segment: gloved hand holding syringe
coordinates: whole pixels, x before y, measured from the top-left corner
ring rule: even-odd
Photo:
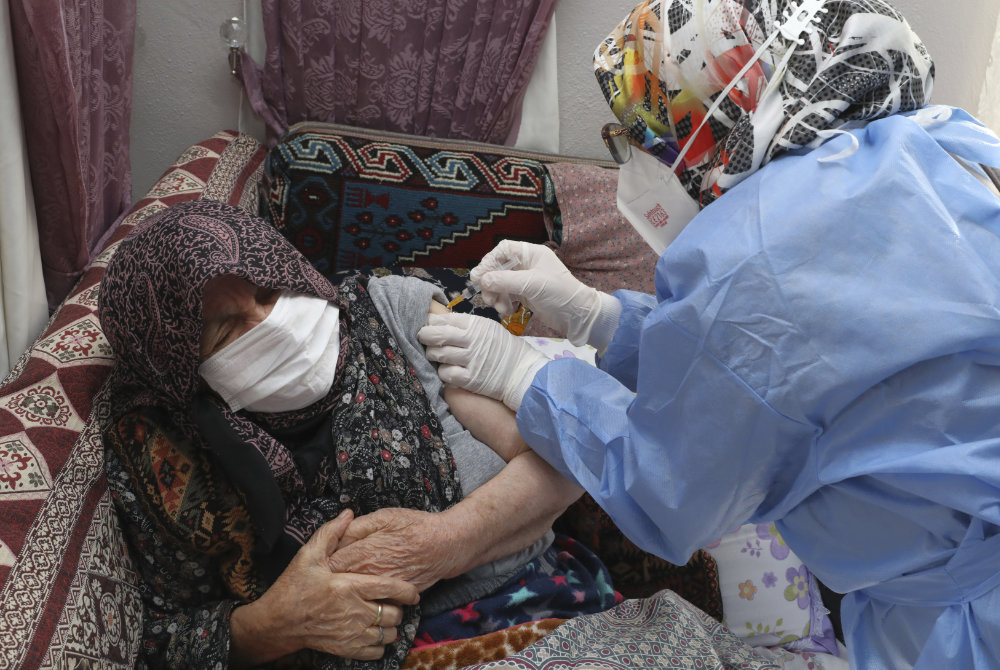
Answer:
[[[601,315],[604,302],[618,302],[577,280],[550,248],[544,245],[504,239],[472,271],[470,281],[482,295],[482,300],[496,309],[501,316],[514,313],[520,307],[534,313],[543,323],[566,336],[574,345],[581,346],[588,343],[591,330]]]
[[[478,282],[470,279],[467,284],[466,288],[457,296],[446,305],[449,309],[464,301],[469,301],[482,291]],[[511,258],[500,265],[496,270],[508,270],[518,264],[518,259]]]
[[[432,314],[418,333],[418,339],[425,345],[428,359],[440,363],[439,375],[443,381],[503,401],[506,406],[516,412],[536,372],[549,360],[521,338],[511,337],[510,333],[519,334],[516,323],[511,325],[512,312],[519,307],[534,311],[547,326],[567,335],[571,342],[579,346],[590,344],[602,352],[617,326],[621,310],[619,300],[580,283],[547,246],[518,241],[504,240],[480,262],[470,275],[471,288],[452,301],[453,305],[478,294],[483,302],[494,308],[504,319],[507,332],[493,321],[462,313]],[[600,341],[589,342],[591,332],[600,333]]]
[[[521,304],[514,312],[508,315],[500,314],[503,318],[501,323],[508,331],[516,335],[522,335],[533,313]],[[465,289],[446,305],[450,309],[464,301],[469,301],[482,291],[477,280],[470,279]],[[508,270],[516,266],[519,261],[515,258],[509,258],[493,271]]]

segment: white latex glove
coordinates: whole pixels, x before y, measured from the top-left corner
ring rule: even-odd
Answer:
[[[440,363],[438,373],[443,382],[502,401],[508,407],[516,412],[536,372],[550,360],[520,338],[510,333],[497,321],[465,313],[430,314],[427,324],[418,331],[418,340],[425,345],[428,359]]]
[[[503,316],[514,312],[514,302],[520,302],[533,312],[534,317],[565,335],[576,346],[587,344],[594,326],[602,317],[602,311],[611,300],[617,305],[616,299],[586,285],[575,278],[549,247],[520,241],[504,240],[480,262],[470,275],[472,283],[480,287],[482,298]],[[508,262],[515,262],[509,270],[498,269]],[[618,306],[611,331],[617,326]]]

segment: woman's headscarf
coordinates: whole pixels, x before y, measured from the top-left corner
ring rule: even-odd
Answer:
[[[218,448],[241,441],[254,447],[242,459],[245,480],[236,482],[227,471],[221,481],[203,472],[204,483],[183,492],[185,504],[200,520],[180,519],[152,504],[151,511],[166,533],[182,539],[186,546],[212,553],[239,546],[239,555],[228,561],[222,575],[233,593],[250,598],[260,595],[268,580],[262,573],[261,556],[275,557],[263,573],[275,572],[320,522],[309,508],[305,482],[290,450],[257,425],[236,414],[205,392],[199,374],[203,289],[210,279],[229,273],[264,288],[295,291],[334,300],[338,292],[272,226],[240,209],[216,201],[198,200],[175,205],[137,225],[118,247],[107,268],[100,289],[98,311],[102,327],[114,351],[117,362],[109,380],[111,405],[116,423],[136,410],[153,410],[176,440],[187,440],[198,452],[199,473],[208,463],[228,460]],[[148,447],[118,435],[118,428],[110,427],[105,440],[142,486],[157,488],[149,479],[174,456],[144,452]],[[230,511],[232,487],[257,490],[254,496],[245,496],[246,512]],[[256,531],[251,538],[236,528],[248,512]],[[212,439],[204,439],[198,415],[212,423]],[[215,520],[204,529],[204,519]],[[323,410],[318,404],[309,414]]]
[[[234,275],[262,288],[290,290],[335,301],[338,291],[304,259],[302,255],[267,223],[240,209],[216,201],[198,200],[173,206],[137,226],[115,251],[102,282],[99,303],[100,322],[115,352],[121,384],[131,387],[116,409],[126,410],[143,405],[188,405],[199,389],[200,336],[202,327],[202,291],[210,279],[223,275]]]
[[[116,356],[110,399],[117,419],[136,408],[152,408],[168,417],[172,428],[213,455],[232,484],[242,491],[257,533],[257,554],[271,579],[318,526],[349,505],[358,515],[388,506],[440,511],[461,497],[450,452],[441,435],[441,427],[421,387],[357,277],[334,287],[270,224],[233,206],[201,199],[174,206],[138,225],[120,244],[108,266],[100,288],[99,318]],[[342,327],[337,379],[325,398],[301,410],[270,414],[233,412],[198,379],[203,289],[211,278],[232,274],[262,288],[289,290],[334,301],[340,309]],[[395,459],[390,452],[404,442],[410,457]]]
[[[900,14],[883,0],[825,0],[811,27],[795,41],[778,34],[697,135],[678,169],[684,189],[704,207],[783,151],[801,148],[825,137],[831,130],[921,107],[930,99],[934,67],[923,45]],[[630,137],[669,164],[671,156],[686,145],[716,99],[784,19],[790,0],[643,0],[595,51],[594,63],[598,81],[615,115],[629,128]],[[787,49],[794,49],[777,86],[767,87]]]

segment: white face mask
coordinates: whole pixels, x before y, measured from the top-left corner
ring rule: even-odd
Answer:
[[[739,84],[746,73],[763,55],[774,39],[780,34],[801,44],[799,37],[804,31],[808,31],[818,12],[827,10],[822,7],[824,0],[801,0],[797,7],[793,4],[786,8],[783,22],[758,48],[754,54],[721,92],[707,111],[703,119],[669,167],[652,155],[633,147],[630,159],[620,167],[617,196],[617,207],[653,250],[660,255],[700,210],[698,202],[688,194],[681,184],[676,171],[688,150],[694,145],[697,136],[735,86]],[[794,47],[788,47],[780,63],[775,68],[761,97],[761,105],[773,103],[778,84],[786,71]]]
[[[656,254],[660,255],[700,210],[699,205],[684,189],[672,168],[646,152],[633,147],[630,159],[620,166],[617,194],[617,207]]]
[[[339,309],[324,299],[285,291],[281,294],[266,319],[214,354],[200,365],[199,373],[235,412],[243,408],[259,412],[279,412],[301,409],[319,400],[329,392],[334,379],[339,351]]]

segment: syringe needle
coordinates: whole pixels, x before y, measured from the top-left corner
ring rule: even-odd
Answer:
[[[475,294],[471,289],[467,287],[457,296],[448,303],[447,306],[449,309],[455,306],[460,303],[464,300],[468,300],[472,298]]]
[[[447,306],[450,309],[465,300],[470,300],[482,290],[470,281],[462,292],[448,303]],[[518,264],[518,260],[513,258],[507,260],[498,267],[495,271],[501,271],[510,269]]]

